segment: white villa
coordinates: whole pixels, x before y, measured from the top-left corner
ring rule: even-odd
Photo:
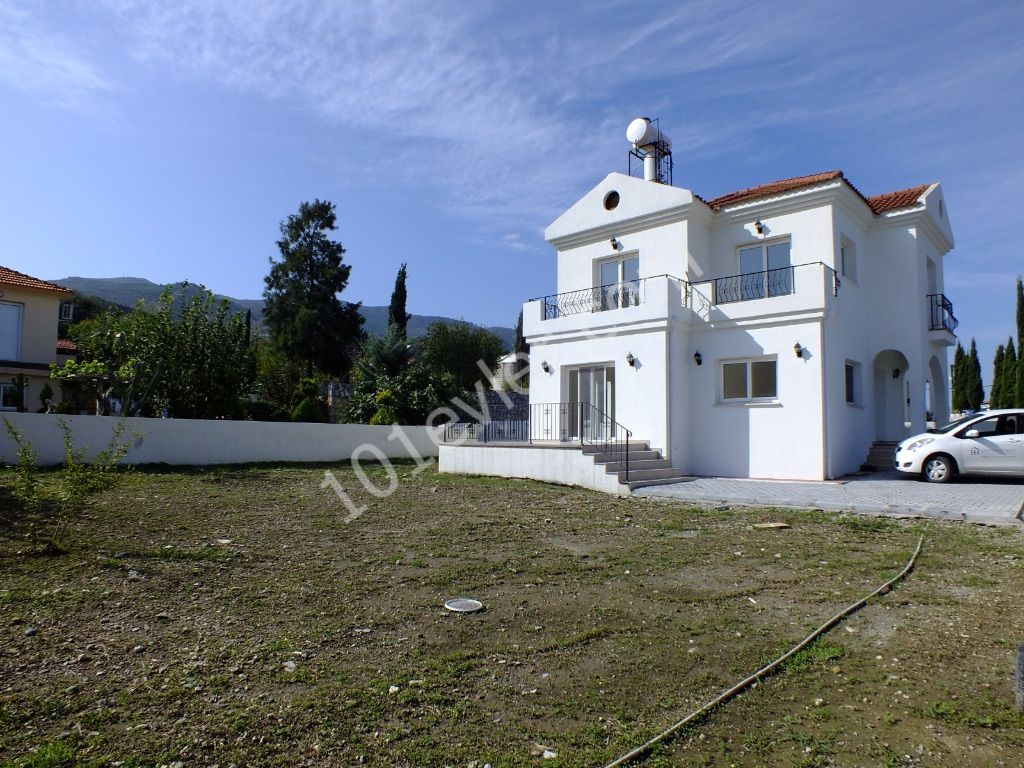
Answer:
[[[956,318],[944,293],[943,260],[954,243],[941,185],[934,183],[865,198],[839,170],[792,178],[705,200],[689,190],[667,184],[664,162],[671,146],[635,120],[628,134],[645,166],[645,179],[611,172],[545,230],[545,237],[557,251],[557,294],[524,303],[524,332],[531,349],[527,447],[512,445],[522,434],[488,445],[441,446],[441,469],[571,482],[615,491],[601,473],[632,485],[678,480],[680,475],[823,480],[859,470],[874,442],[897,440],[925,429],[926,420],[946,421],[949,409],[947,349],[955,343]],[[630,436],[631,476],[622,478],[624,441]],[[575,449],[576,456],[552,459],[551,445]]]

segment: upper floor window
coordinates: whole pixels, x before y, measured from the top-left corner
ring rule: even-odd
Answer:
[[[598,281],[600,288],[600,309],[605,310],[639,305],[640,301],[639,260],[638,255],[611,259],[600,262],[598,268]]]
[[[0,302],[0,360],[18,360],[20,353],[20,343],[22,319],[22,305],[8,302]]]
[[[785,240],[740,247],[739,252],[739,270],[740,274],[739,301],[793,293],[793,276],[791,262],[791,244],[789,240]]]
[[[855,283],[857,282],[857,273],[856,250],[855,245],[847,239],[843,238],[840,245],[839,262],[839,273],[841,277]]]

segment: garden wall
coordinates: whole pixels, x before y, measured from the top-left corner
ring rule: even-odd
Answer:
[[[402,427],[406,440],[397,437],[393,426],[173,419],[56,415],[8,412],[0,414],[17,428],[39,453],[39,463],[44,466],[62,463],[64,455],[63,436],[58,420],[63,419],[72,429],[76,448],[91,456],[107,447],[116,424],[124,422],[126,426],[123,438],[132,444],[124,463],[139,464],[215,465],[261,462],[328,462],[349,460],[360,446],[376,446],[359,452],[359,459],[367,462],[379,460],[382,455],[391,458],[415,458],[410,446],[421,456],[437,457],[441,428]],[[0,463],[17,461],[17,446],[4,429],[0,429]]]

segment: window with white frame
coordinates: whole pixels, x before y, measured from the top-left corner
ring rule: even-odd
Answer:
[[[22,319],[22,304],[0,301],[0,360],[18,360],[20,353],[20,343]]]
[[[600,310],[606,310],[638,305],[640,303],[639,256],[635,255],[601,261],[598,265],[597,275],[598,285],[600,289]]]
[[[844,366],[844,380],[845,402],[851,405],[860,405],[862,400],[861,366],[860,362],[846,360]]]
[[[19,394],[18,387],[11,383],[0,384],[0,410],[5,411],[13,411],[18,409],[19,405]]]
[[[773,357],[725,361],[721,365],[722,384],[721,393],[721,401],[738,402],[765,400],[773,400],[777,398],[777,359]]]
[[[855,284],[857,281],[857,270],[856,249],[853,242],[844,237],[841,241],[839,259],[839,273],[841,277],[850,281]]]
[[[779,241],[743,246],[738,249],[739,287],[739,300],[747,300],[789,294],[793,292],[793,273],[791,261],[791,242],[787,239]]]

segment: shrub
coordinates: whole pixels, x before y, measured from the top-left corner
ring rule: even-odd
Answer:
[[[292,412],[291,416],[291,420],[295,422],[326,423],[328,415],[326,407],[322,401],[317,397],[305,397]]]
[[[290,415],[287,409],[273,402],[262,400],[257,401],[246,404],[245,409],[245,418],[249,420],[258,421],[281,422],[290,420]]]

